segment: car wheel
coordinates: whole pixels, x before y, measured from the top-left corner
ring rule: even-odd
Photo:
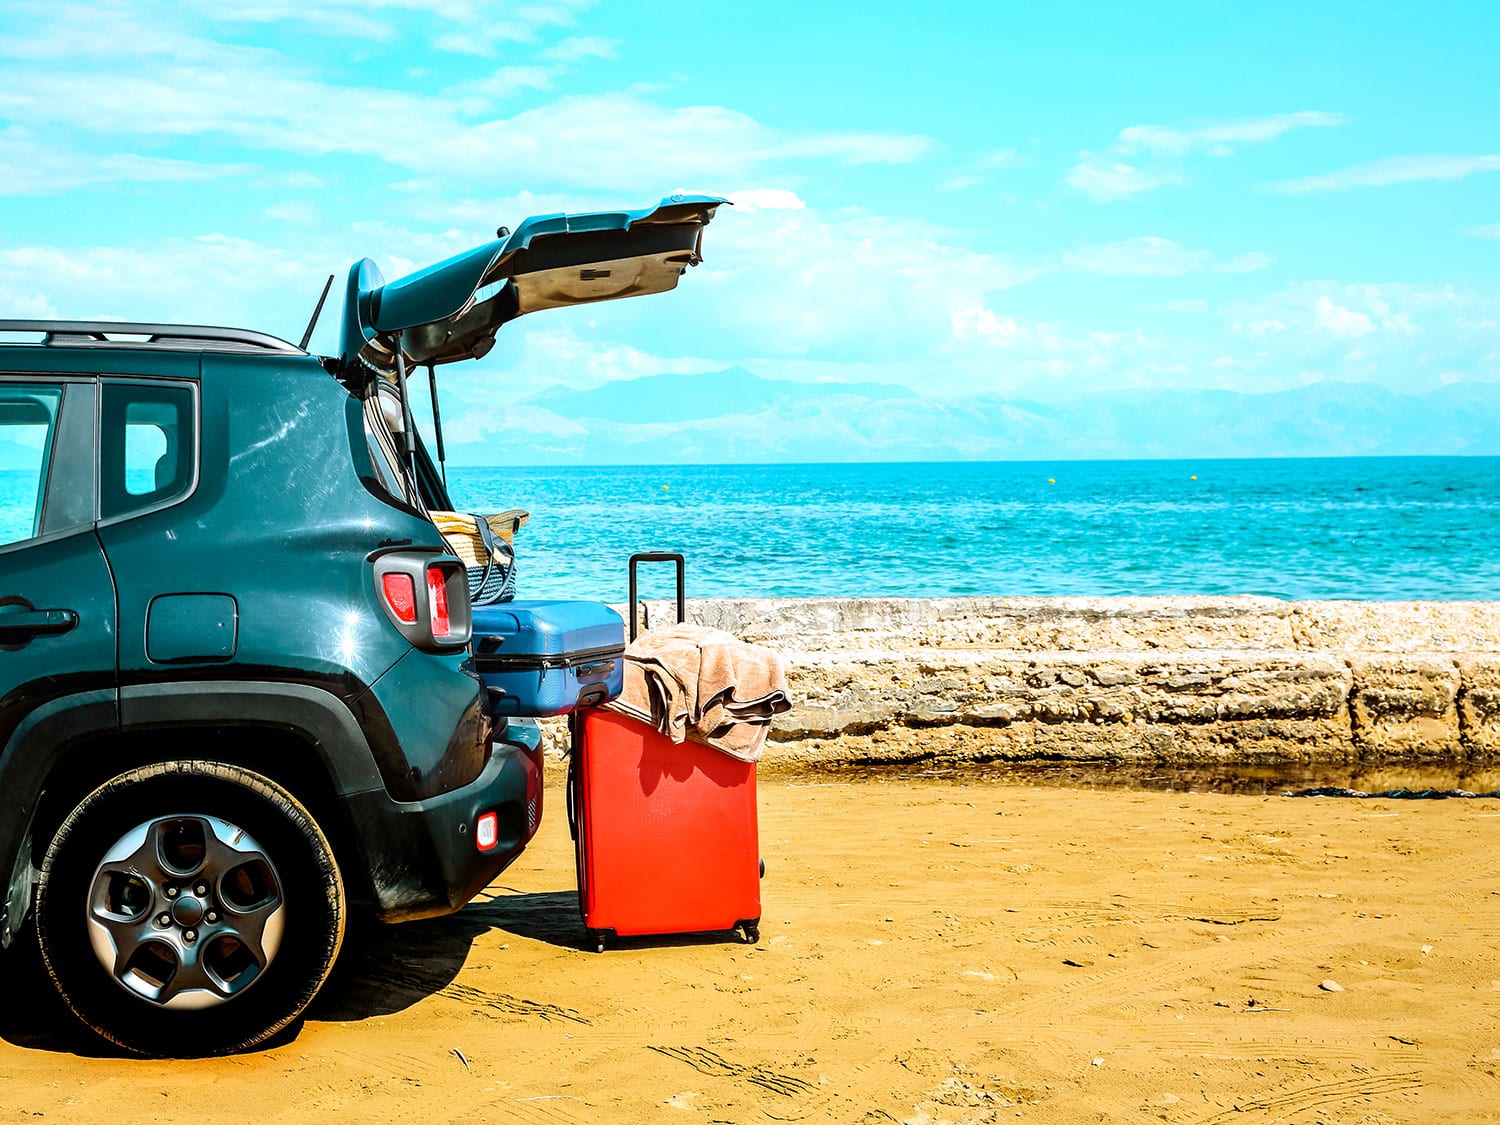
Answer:
[[[304,807],[280,785],[241,767],[207,761],[183,761],[146,766],[120,775],[86,796],[61,824],[44,858],[37,894],[36,933],[46,970],[67,1005],[89,1028],[123,1048],[141,1054],[198,1056],[230,1053],[254,1047],[290,1024],[314,997],[333,967],[344,935],[345,901],[341,875],[328,841]]]

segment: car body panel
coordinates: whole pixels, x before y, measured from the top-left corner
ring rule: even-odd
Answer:
[[[437,364],[486,355],[500,326],[519,316],[542,309],[662,292],[674,288],[685,269],[701,260],[702,231],[724,199],[707,196],[673,196],[652,208],[630,211],[542,215],[527,219],[511,233],[390,283],[369,258],[352,266],[346,288],[341,353],[345,365],[359,361],[385,374],[395,371],[397,346],[409,364]]]
[[[440,913],[460,907],[521,852],[540,819],[542,762],[537,724],[491,716],[468,649],[469,598],[460,577],[445,629],[436,612],[405,633],[386,611],[376,568],[410,564],[415,575],[462,573],[426,511],[451,506],[440,470],[424,452],[400,363],[432,366],[486,354],[500,326],[530,311],[666,291],[701,257],[701,233],[724,199],[678,195],[642,210],[535,216],[490,242],[388,284],[369,259],[350,270],[339,356],[320,358],[261,332],[153,323],[0,320],[1,423],[28,430],[52,425],[4,502],[0,566],[0,944],[7,944],[29,909],[40,851],[95,788],[139,765],[216,755],[283,783],[338,829],[341,864],[388,921]],[[397,375],[399,426],[381,411],[377,391],[384,376]],[[481,852],[471,834],[480,812],[497,814],[497,842]],[[45,479],[45,489],[27,497],[28,480]]]

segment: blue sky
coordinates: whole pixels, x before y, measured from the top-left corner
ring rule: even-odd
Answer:
[[[297,338],[325,277],[368,255],[392,278],[477,243],[532,213],[645,205],[674,190],[731,197],[707,233],[704,262],[670,295],[533,315],[508,326],[486,360],[444,372],[457,439],[479,443],[502,434],[506,407],[550,387],[741,366],[771,380],[897,382],[933,399],[985,394],[1061,402],[1104,390],[1213,388],[1256,393],[1346,381],[1408,393],[1500,379],[1500,4],[1393,4],[763,3],[737,9],[667,2],[343,0],[127,0],[102,4],[0,3],[0,315],[159,319],[241,324]],[[332,347],[334,307],[313,342]]]

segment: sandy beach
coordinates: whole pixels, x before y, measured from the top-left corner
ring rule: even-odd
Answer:
[[[1032,787],[1000,782],[859,780],[768,774],[760,782],[765,917],[757,946],[702,939],[623,940],[602,955],[583,951],[560,774],[554,769],[541,836],[496,885],[457,916],[358,936],[338,975],[296,1033],[263,1052],[228,1059],[163,1063],[113,1057],[71,1034],[25,958],[6,957],[0,1018],[0,1120],[217,1121],[329,1119],[446,1122],[754,1121],[941,1122],[1134,1120],[1399,1122],[1500,1119],[1500,800],[1346,800]]]

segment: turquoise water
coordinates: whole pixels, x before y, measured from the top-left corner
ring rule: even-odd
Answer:
[[[1288,598],[1500,600],[1500,458],[1356,458],[1267,460],[449,469],[450,488],[459,507],[479,511],[526,507],[534,516],[517,537],[521,597],[560,596],[624,600],[626,557],[637,550],[678,550],[687,555],[689,596],[872,596],[1262,594]],[[656,567],[644,595],[665,596],[670,568]]]
[[[529,508],[533,517],[517,537],[521,595],[624,600],[628,554],[646,550],[678,550],[687,555],[689,596],[850,596],[1260,594],[1291,598],[1500,600],[1500,458],[1375,458],[1371,459],[535,468],[452,468],[448,477],[457,505],[471,511]],[[0,472],[0,519],[29,520],[34,501],[35,474]],[[666,596],[670,568],[656,566],[642,576],[645,596]]]

